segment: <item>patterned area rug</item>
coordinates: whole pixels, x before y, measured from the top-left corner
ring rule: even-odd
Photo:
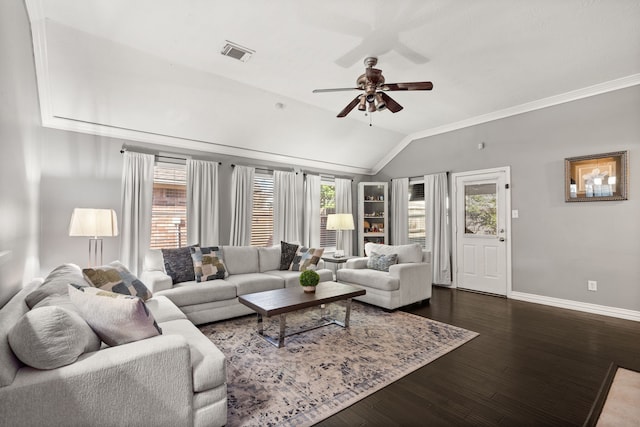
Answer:
[[[256,334],[256,317],[249,316],[202,326],[201,331],[215,343],[227,357],[228,401],[228,426],[308,426],[321,421],[460,346],[478,335],[474,332],[400,311],[389,313],[375,307],[354,302],[352,306],[350,329],[345,329],[337,325],[326,326],[286,338],[284,347],[279,349],[268,343]],[[340,320],[344,318],[344,304],[339,303],[328,306],[322,313],[319,307],[287,315],[287,333],[317,324],[325,314]],[[277,318],[265,319],[265,332],[275,337],[278,325]]]

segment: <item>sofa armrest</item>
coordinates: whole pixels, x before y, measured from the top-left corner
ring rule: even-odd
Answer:
[[[431,297],[432,282],[431,263],[408,263],[391,265],[389,268],[389,274],[394,277],[397,277],[399,281],[402,295],[403,303],[406,301],[415,301],[421,299],[427,299]]]
[[[345,264],[345,268],[356,269],[362,269],[367,268],[368,257],[357,257],[359,258],[354,258],[347,260]]]
[[[152,292],[156,292],[173,288],[173,283],[172,278],[168,275],[161,271],[156,270],[154,271],[143,271],[141,275],[140,274],[140,279]]]
[[[184,337],[177,335],[162,335],[151,338],[86,354],[72,364],[56,369],[44,371],[26,367],[19,370],[12,384],[0,389],[0,412],[6,425],[110,425],[114,426],[147,425],[167,426],[174,425],[193,425],[193,391],[190,350]]]

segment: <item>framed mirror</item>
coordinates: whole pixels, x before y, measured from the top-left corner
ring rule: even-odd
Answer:
[[[593,155],[565,158],[565,202],[627,200],[628,168],[628,151],[620,151]]]

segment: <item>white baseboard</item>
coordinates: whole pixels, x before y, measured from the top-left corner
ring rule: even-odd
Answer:
[[[637,311],[613,307],[594,304],[562,299],[526,293],[512,291],[509,295],[509,298],[522,301],[535,303],[573,310],[581,311],[596,314],[640,322],[640,311]]]

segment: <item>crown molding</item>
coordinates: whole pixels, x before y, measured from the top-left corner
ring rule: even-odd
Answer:
[[[379,173],[388,163],[411,143],[415,140],[449,132],[505,118],[589,97],[625,88],[640,84],[640,73],[599,84],[519,105],[445,125],[420,131],[410,134],[403,138],[397,146],[392,150],[372,168],[373,174]]]

